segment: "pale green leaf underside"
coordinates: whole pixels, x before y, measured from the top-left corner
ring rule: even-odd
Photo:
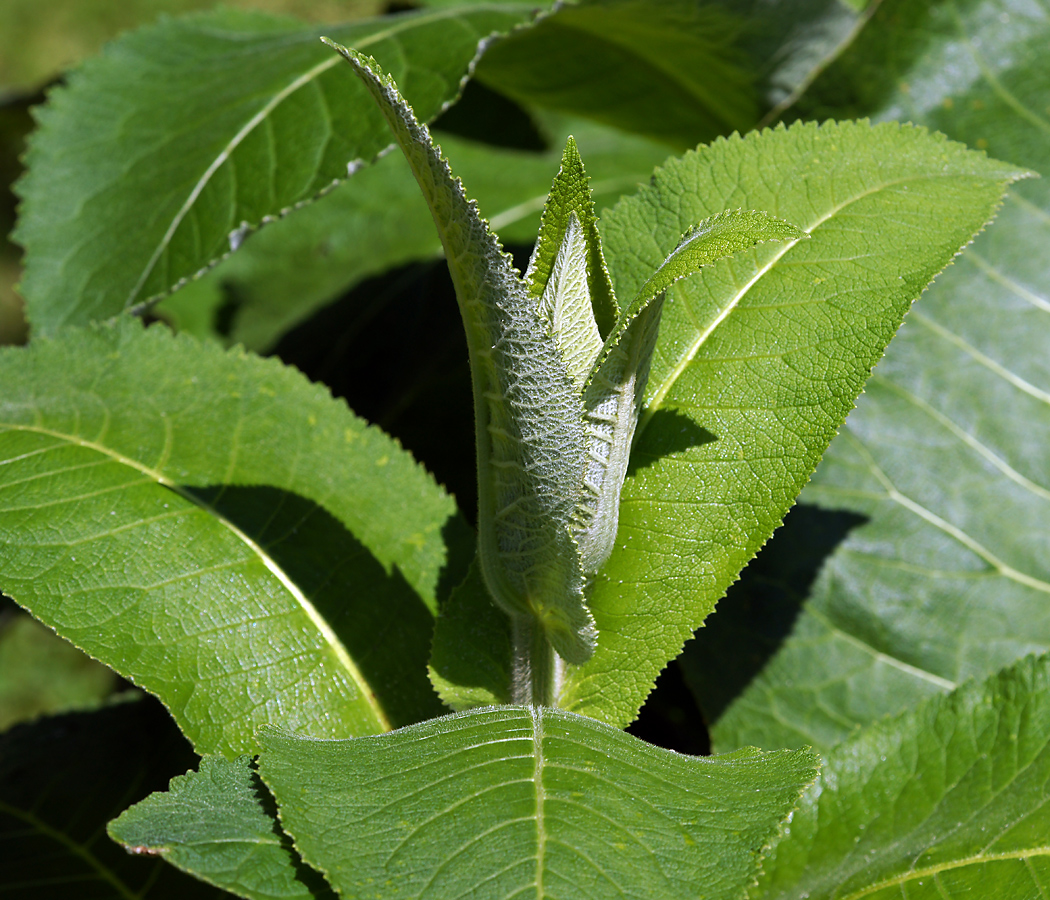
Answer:
[[[261,733],[260,773],[277,800],[282,823],[306,861],[320,869],[343,896],[361,896],[381,884],[384,900],[406,897],[635,898],[674,897],[739,898],[755,871],[759,849],[771,838],[815,772],[815,759],[807,752],[764,754],[749,750],[718,758],[687,757],[661,750],[592,720],[548,708],[502,707],[445,717],[382,736],[344,741],[314,741],[268,729]]]
[[[830,752],[818,782],[807,792],[786,833],[766,859],[760,887],[750,895],[754,900],[779,898],[913,900],[983,897],[999,900],[1034,900],[1050,893],[1050,657],[1029,658],[983,683],[968,683],[950,695],[935,697],[899,717],[868,726]]]
[[[604,220],[605,249],[619,296],[633,296],[693,224],[728,207],[762,209],[811,233],[811,239],[793,244],[764,245],[705,269],[669,290],[633,460],[622,494],[617,545],[589,600],[602,637],[594,659],[567,675],[562,701],[566,708],[621,725],[631,721],[660,670],[710,611],[743,566],[778,525],[852,405],[870,369],[897,328],[912,299],[992,215],[1007,183],[1026,174],[914,127],[858,123],[799,126],[724,140],[666,165],[638,195],[621,202]]]
[[[424,675],[440,573],[448,564],[445,542],[463,529],[450,498],[389,438],[359,420],[324,391],[278,363],[206,346],[129,320],[119,326],[72,332],[66,338],[0,352],[0,372],[5,388],[0,407],[0,588],[69,640],[161,698],[200,752],[234,753],[252,748],[254,729],[264,722],[288,722],[308,733],[333,736],[371,733],[431,715],[438,709]],[[399,621],[396,635],[388,629],[391,615]]]
[[[275,804],[253,770],[248,756],[229,761],[221,757],[204,757],[198,771],[173,778],[167,792],[157,792],[123,812],[107,829],[109,835],[132,853],[156,855],[180,869],[247,900],[303,900],[332,896],[323,879],[300,861],[277,823]]]
[[[917,304],[801,499],[812,504],[865,517],[826,561],[789,638],[714,726],[717,746],[833,746],[854,728],[974,677],[985,677],[1025,654],[1050,650],[1050,546],[1050,355],[1050,182],[1045,178],[1012,187],[998,219]],[[843,85],[873,113],[922,121],[962,141],[988,144],[990,152],[1050,174],[1050,115],[1045,109],[1050,83],[1050,60],[1042,50],[1050,39],[1050,11],[1044,6],[1012,7],[1006,19],[1000,3],[913,4],[894,1],[884,5],[857,46],[817,88],[813,102],[842,95]],[[897,55],[886,42],[891,39],[908,45],[910,56]],[[909,90],[884,90],[884,81]]]
[[[56,90],[38,115],[41,125],[27,157],[29,173],[19,188],[24,201],[17,239],[28,249],[22,289],[36,334],[50,334],[63,325],[104,319],[163,294],[236,248],[247,233],[346,178],[351,162],[371,161],[389,142],[378,112],[359,84],[318,41],[319,30],[291,20],[228,9],[159,23],[126,36],[72,76],[69,87]],[[529,20],[535,10],[523,4],[497,3],[466,10],[437,11],[375,19],[327,29],[328,33],[386,59],[423,117],[432,117],[453,100],[483,38]]]
[[[332,43],[361,78],[385,115],[431,210],[445,251],[464,325],[470,355],[476,426],[479,506],[478,521],[479,557],[483,574],[495,602],[509,614],[537,620],[561,657],[579,663],[590,657],[595,641],[594,623],[585,605],[579,555],[570,531],[578,493],[584,441],[581,400],[565,367],[559,346],[502,247],[451,172],[425,127],[420,125],[393,82],[372,59]]]

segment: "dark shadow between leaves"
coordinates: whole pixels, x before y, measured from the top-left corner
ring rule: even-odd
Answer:
[[[196,765],[198,758],[159,701],[134,694],[99,710],[48,717],[15,726],[0,736],[0,831],[6,834],[4,863],[0,868],[0,894],[13,897],[53,898],[119,896],[148,897],[152,900],[191,897],[201,900],[221,900],[230,894],[196,880],[151,854],[133,855],[105,836],[106,822],[155,791],[165,791],[171,778]],[[99,871],[107,873],[106,882],[99,880]]]
[[[425,676],[434,619],[428,607],[395,567],[388,573],[370,551],[333,516],[317,504],[294,493],[269,486],[218,486],[186,490],[222,515],[259,545],[311,602],[339,636],[395,728],[441,714],[443,709]]]
[[[868,519],[850,511],[827,510],[807,505],[796,505],[786,516],[783,524],[747,567],[679,657],[682,671],[708,722],[713,723],[767,663],[793,629],[796,620],[823,565],[853,529]]]
[[[629,478],[638,471],[652,464],[661,458],[718,440],[717,435],[698,425],[686,414],[674,408],[660,408],[653,412],[647,422],[632,451],[627,473]]]

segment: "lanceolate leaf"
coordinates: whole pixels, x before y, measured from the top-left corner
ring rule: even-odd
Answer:
[[[822,508],[863,518],[825,563],[790,636],[742,696],[722,714],[713,731],[718,746],[833,746],[854,728],[974,677],[985,677],[1025,654],[1050,649],[1050,548],[1050,368],[1046,350],[1050,340],[1050,183],[1045,177],[1013,187],[996,222],[923,297],[873,376],[841,436],[832,444],[803,499]],[[989,2],[894,2],[886,2],[863,38],[807,99],[807,113],[823,115],[869,113],[917,120],[1011,160],[1050,174],[1050,59],[1041,51],[1050,39],[1050,15],[1044,5],[1010,6]],[[712,677],[719,677],[718,653],[737,653],[735,641],[722,640],[701,651],[714,658]]]
[[[932,699],[897,718],[872,724],[830,752],[817,783],[807,792],[790,825],[763,864],[764,874],[751,900],[808,897],[812,900],[898,900],[946,900],[975,897],[1015,900],[1044,897],[1050,884],[1050,658],[1029,658],[983,683],[968,683],[950,695]]]
[[[69,640],[161,698],[199,751],[233,754],[252,749],[254,729],[264,722],[284,722],[313,735],[343,736],[374,732],[431,715],[439,709],[424,674],[439,577],[457,579],[467,563],[447,558],[446,547],[464,527],[450,498],[387,436],[367,426],[324,391],[278,363],[208,346],[124,319],[118,324],[0,352],[0,588]]]
[[[106,318],[161,296],[236,248],[252,229],[317,196],[385,148],[390,140],[374,104],[353,77],[318,41],[319,30],[293,21],[228,9],[160,23],[127,36],[72,76],[69,87],[56,90],[39,114],[41,126],[28,155],[29,174],[20,187],[24,207],[17,238],[28,250],[22,288],[35,332],[48,335],[63,325]],[[509,2],[456,11],[428,11],[329,28],[326,32],[386,59],[423,118],[430,118],[454,99],[483,38],[531,19],[532,7]]]
[[[374,60],[333,44],[361,77],[388,120],[429,205],[446,253],[466,333],[473,381],[479,493],[479,561],[494,601],[509,614],[537,621],[561,657],[581,663],[591,655],[596,635],[583,596],[584,579],[570,528],[578,494],[584,442],[582,406],[548,322],[543,319],[509,259],[442,156],[389,77],[378,70]]]
[[[593,660],[567,674],[562,702],[567,708],[623,725],[632,719],[660,669],[675,655],[784,515],[852,405],[864,381],[912,301],[994,212],[1007,183],[1026,174],[914,127],[860,124],[799,126],[722,141],[666,165],[638,195],[621,202],[604,220],[605,251],[619,296],[633,296],[693,224],[726,208],[748,207],[767,211],[811,233],[811,239],[792,244],[767,244],[710,267],[669,290],[630,473],[623,489],[616,549],[596,583],[590,601],[602,637]]]
[[[276,797],[281,821],[306,861],[321,869],[343,897],[363,896],[380,884],[384,900],[413,897],[538,898],[704,897],[712,900],[739,898],[754,875],[760,850],[773,836],[815,773],[815,759],[807,752],[764,754],[749,750],[718,758],[692,758],[661,750],[594,721],[552,709],[503,707],[445,717],[379,737],[339,741],[310,740],[268,729],[261,734],[260,773]]]
[[[106,830],[133,854],[160,857],[180,869],[247,900],[303,900],[335,897],[320,875],[302,863],[277,821],[276,805],[246,756],[230,761],[222,757],[204,757],[198,770],[172,779],[168,791],[155,793],[122,813]]]
[[[531,295],[538,299],[545,293],[564,241],[571,217],[575,217],[584,249],[586,280],[597,330],[602,337],[610,332],[619,314],[601,247],[590,183],[574,137],[569,136],[562,157],[561,166],[550,188],[534,252],[525,276]]]

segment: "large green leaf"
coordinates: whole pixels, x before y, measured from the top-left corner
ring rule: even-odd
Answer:
[[[242,248],[199,280],[172,295],[159,309],[171,313],[181,326],[202,335],[213,333],[219,310],[233,310],[227,338],[257,350],[270,347],[281,334],[328,301],[364,279],[406,262],[440,257],[441,245],[430,214],[402,154],[390,154],[324,197],[249,237]],[[535,240],[541,211],[568,134],[574,134],[593,180],[598,206],[609,206],[646,179],[668,153],[664,146],[583,121],[546,116],[543,123],[552,135],[550,152],[536,153],[498,148],[445,134],[435,135],[454,172],[461,178],[468,193],[505,243],[531,244]]]
[[[96,707],[114,691],[117,680],[113,672],[85,655],[5,600],[0,599],[0,732],[16,723],[49,714]]]
[[[815,759],[807,752],[764,754],[750,749],[719,758],[686,757],[662,750],[589,719],[545,708],[502,707],[445,717],[379,737],[337,741],[312,740],[266,729],[261,734],[260,774],[277,799],[281,821],[306,861],[321,869],[338,892],[349,897],[380,889],[384,900],[406,897],[670,897],[739,898],[756,871],[759,850],[771,839],[815,773]]]
[[[1042,179],[1013,187],[998,220],[924,296],[868,385],[864,398],[829,451],[802,500],[863,519],[826,561],[788,638],[740,697],[721,714],[713,730],[717,746],[832,746],[856,727],[972,677],[990,674],[1026,653],[1050,649],[1050,544],[1050,366],[1046,349],[1050,342],[1050,183]],[[1050,174],[1050,61],[1044,51],[1050,38],[1050,13],[1045,6],[1010,7],[977,1],[961,3],[886,3],[870,32],[816,90],[810,102],[821,115],[838,107],[920,120],[1002,156]],[[696,647],[694,670],[702,704],[712,699],[706,685],[723,679],[722,654],[738,656],[749,637],[728,641],[713,630]]]
[[[169,778],[193,765],[196,758],[168,715],[157,704],[143,700],[120,703],[95,712],[58,716],[15,727],[0,737],[0,895],[45,900],[136,898],[144,900],[213,900],[230,895],[195,882],[160,860],[131,856],[105,836],[105,823],[130,803],[164,787]]]
[[[1039,900],[1050,888],[1050,657],[1030,658],[983,683],[968,683],[949,696],[936,697],[897,718],[872,724],[830,752],[817,783],[807,792],[790,825],[763,863],[763,878],[751,898],[799,898],[944,900],[977,897],[999,900]]]
[[[534,28],[516,34],[492,49],[478,65],[477,76],[482,82],[518,100],[581,115],[660,140],[681,149],[753,126],[768,109],[790,101],[796,91],[848,44],[864,19],[857,5],[833,0],[726,0],[698,3],[693,0],[584,0],[564,6]]]
[[[24,202],[17,238],[27,249],[24,293],[35,332],[48,335],[64,324],[104,319],[165,294],[233,250],[251,230],[326,191],[390,143],[378,111],[349,71],[318,41],[319,30],[293,21],[227,9],[160,23],[119,40],[73,75],[68,86],[52,92],[27,158],[29,173],[19,188]],[[454,98],[483,38],[528,20],[534,13],[529,5],[508,3],[447,12],[437,11],[377,19],[324,30],[331,36],[371,52],[391,69],[423,119],[432,117]]]
[[[251,749],[257,725],[277,721],[315,735],[342,736],[373,732],[433,715],[439,708],[424,674],[440,577],[454,584],[470,560],[449,559],[445,543],[470,547],[470,536],[448,496],[390,438],[359,420],[325,391],[278,363],[207,345],[126,319],[114,326],[71,331],[67,337],[0,352],[0,585],[6,593],[75,644],[162,699],[199,750],[232,754]]]
[[[158,792],[126,810],[108,826],[109,835],[135,854],[158,856],[199,878],[249,900],[306,900],[313,897],[333,897],[322,876],[302,863],[278,824],[276,805],[246,756],[232,761],[219,757],[204,757],[199,770],[172,779],[168,792]]]
[[[631,721],[662,667],[673,657],[780,521],[812,471],[914,298],[992,215],[1007,184],[1026,173],[907,125],[828,124],[791,127],[722,141],[666,165],[638,195],[621,202],[604,220],[605,247],[619,297],[632,296],[693,223],[729,207],[765,210],[808,231],[812,239],[785,245],[765,245],[707,268],[669,291],[632,464],[622,495],[617,549],[595,584],[590,603],[602,637],[593,660],[567,674],[560,705],[620,725]]]

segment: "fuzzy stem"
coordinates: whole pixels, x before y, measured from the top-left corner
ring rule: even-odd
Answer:
[[[543,629],[531,616],[519,615],[512,617],[513,625],[512,631],[513,645],[512,699],[515,704],[538,706],[553,706],[556,693],[558,659]]]

